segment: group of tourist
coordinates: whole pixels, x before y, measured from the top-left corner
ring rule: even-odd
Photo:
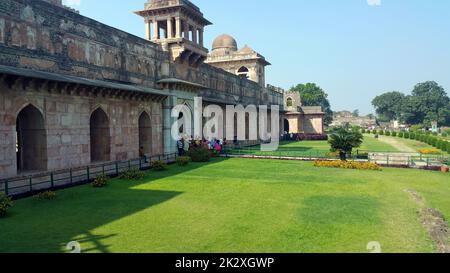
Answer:
[[[220,154],[223,153],[224,149],[227,144],[227,142],[226,138],[222,139],[211,138],[211,139],[207,138],[203,138],[201,139],[198,137],[194,139],[191,135],[191,137],[180,137],[177,141],[176,146],[177,144],[178,154],[179,156],[183,156],[187,154],[189,151],[191,147],[197,148],[198,147],[206,147],[212,153]]]

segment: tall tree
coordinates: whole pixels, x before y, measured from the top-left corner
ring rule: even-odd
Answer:
[[[422,123],[428,126],[430,126],[433,121],[437,121],[439,125],[447,125],[450,113],[449,104],[450,106],[450,100],[445,91],[443,87],[442,87],[437,83],[433,81],[427,81],[429,82],[420,83],[415,86],[412,92],[414,106],[416,106],[416,115],[422,119],[423,117]]]
[[[380,120],[388,121],[394,119],[399,119],[404,122],[412,125],[419,124],[430,127],[433,121],[437,121],[439,126],[450,125],[450,100],[443,87],[433,81],[430,81],[417,84],[411,94],[407,96],[398,92],[389,92],[381,95],[375,98],[372,103],[375,107]]]
[[[376,112],[378,115],[380,120],[385,121],[389,121],[401,118],[403,100],[405,99],[405,95],[399,92],[394,91],[392,92],[388,92],[376,97],[372,102],[372,104],[375,108]]]
[[[352,114],[353,117],[359,117],[360,115],[359,110],[357,109],[353,111]]]
[[[324,118],[324,122],[327,126],[332,122],[333,118],[333,113],[331,109],[330,103],[328,99],[328,94],[320,87],[314,83],[308,83],[306,84],[299,84],[296,86],[291,88],[291,91],[296,91],[300,93],[302,104],[304,106],[321,106],[325,114]]]

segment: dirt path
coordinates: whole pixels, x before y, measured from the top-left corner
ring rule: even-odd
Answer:
[[[395,138],[391,137],[383,136],[379,136],[379,140],[392,146],[399,150],[401,152],[408,152],[415,153],[418,152],[404,143]]]
[[[440,253],[450,253],[450,230],[448,225],[442,213],[435,209],[427,207],[423,198],[415,191],[410,189],[406,189],[405,192],[409,193],[412,199],[418,204],[420,208],[418,212],[422,224],[436,244],[437,248]]]

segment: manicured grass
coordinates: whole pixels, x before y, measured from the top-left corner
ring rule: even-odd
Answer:
[[[286,148],[290,147],[291,148],[304,148],[308,150],[314,151],[329,152],[330,150],[330,144],[326,141],[303,141],[301,142],[281,143],[281,147]],[[386,143],[384,143],[375,138],[371,135],[364,135],[364,139],[363,143],[359,149],[359,150],[380,151],[390,151],[395,152],[399,150]]]
[[[367,134],[365,135],[364,136],[364,141],[360,148],[357,149],[362,150],[364,150],[372,152],[396,152],[400,151],[399,149],[387,143],[385,143],[374,137],[376,136]]]
[[[415,140],[408,139],[402,138],[395,138],[399,141],[403,143],[412,149],[413,149],[416,151],[420,150],[421,149],[437,149],[432,146],[422,142]]]
[[[281,156],[298,157],[329,158],[335,156],[330,154],[330,144],[326,141],[300,141],[298,142],[281,142],[277,151],[262,151],[259,146],[236,149],[230,151],[231,154],[239,154],[263,156]],[[356,150],[376,152],[398,152],[398,149],[377,139],[370,135],[365,135],[363,144],[358,148],[353,150],[356,154]]]
[[[216,159],[208,164],[191,164],[186,167],[172,166],[165,172],[148,172],[146,178],[138,182],[115,180],[106,188],[95,189],[88,185],[60,191],[55,201],[41,201],[31,198],[17,201],[8,217],[0,219],[0,252],[64,252],[66,243],[75,240],[79,241],[84,252],[367,252],[366,246],[369,241],[380,241],[383,252],[433,252],[436,248],[419,221],[416,211],[418,207],[403,189],[414,189],[425,198],[428,204],[440,210],[450,220],[450,188],[448,183],[450,175],[436,172],[399,169],[385,169],[381,172],[318,168],[313,167],[311,162],[257,160],[247,159]]]

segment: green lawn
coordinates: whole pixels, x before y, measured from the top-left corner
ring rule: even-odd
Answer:
[[[272,151],[262,152],[259,146],[237,149],[233,149],[231,153],[234,154],[240,154],[264,156],[280,156],[303,157],[330,157],[330,144],[326,141],[302,141],[298,142],[281,142],[278,150],[273,152]],[[400,150],[375,138],[371,135],[364,135],[364,141],[360,148],[354,150],[368,151],[377,152],[375,151],[384,152],[396,152]]]
[[[397,137],[396,139],[401,142],[403,143],[412,149],[413,149],[416,151],[420,150],[421,149],[437,149],[432,146],[422,142],[415,140],[407,139],[403,138],[399,138]]]
[[[301,142],[281,143],[281,147],[292,148],[303,148],[314,151],[330,152],[330,144],[326,141],[303,141]],[[371,135],[364,135],[364,139],[363,143],[359,149],[361,150],[378,151],[393,151],[391,152],[399,151],[395,147],[375,139],[375,137]]]
[[[95,189],[88,185],[60,191],[55,201],[41,201],[31,198],[17,201],[8,217],[0,219],[0,252],[63,252],[67,243],[77,239],[85,252],[366,252],[366,244],[371,241],[380,241],[383,252],[433,252],[436,248],[418,219],[416,204],[403,189],[414,189],[425,197],[429,205],[438,209],[450,220],[450,198],[449,175],[436,172],[401,169],[385,169],[381,172],[314,168],[311,162],[256,160],[247,159],[216,159],[208,164],[191,164],[186,167],[172,166],[165,172],[149,172],[144,180],[137,182],[114,180],[107,188]]]
[[[360,148],[358,149],[374,152],[396,152],[400,151],[399,149],[389,144],[383,142],[375,138],[374,135],[364,135],[364,141]]]

